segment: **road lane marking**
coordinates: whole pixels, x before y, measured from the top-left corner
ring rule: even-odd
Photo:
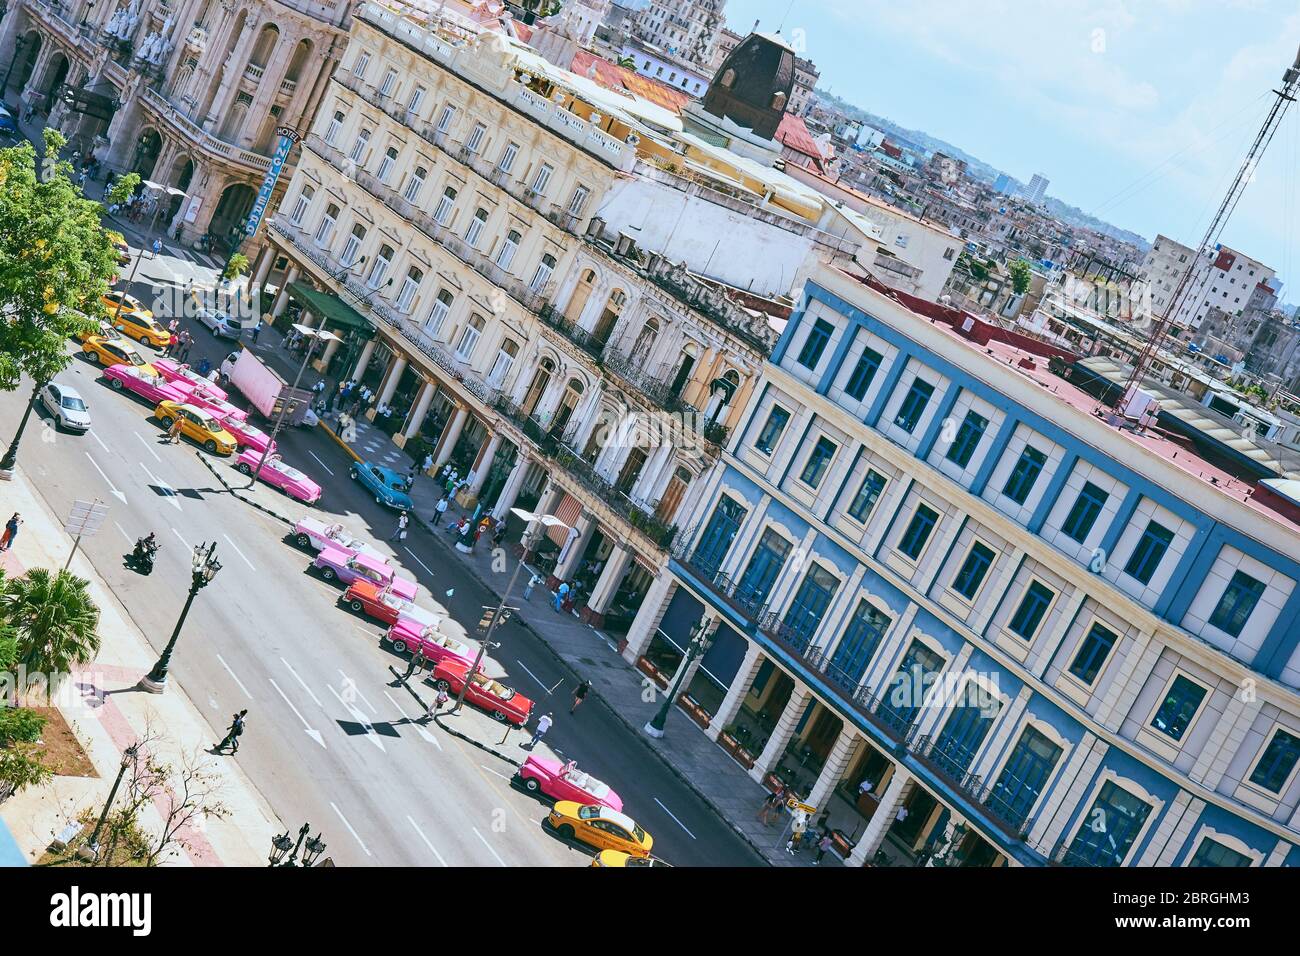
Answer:
[[[154,475],[143,462],[139,462],[140,466],[150,478],[154,486],[162,491],[162,497],[179,511],[182,511],[181,506],[175,490]]]
[[[282,657],[279,658],[285,666],[316,703],[320,707],[323,709],[323,705],[320,700],[311,689],[286,660]]]
[[[697,837],[666,807],[656,796],[655,801],[664,811],[666,813],[694,840]]]
[[[138,433],[133,433],[134,435],[157,461],[161,463],[162,459],[161,458],[150,444],[150,443],[146,441],[144,437]]]
[[[365,703],[367,708],[376,716],[379,715],[377,711],[360,690],[358,685],[339,667],[339,672],[346,682],[348,682],[361,700]]]
[[[94,430],[90,431],[91,436],[100,446],[105,452],[110,454],[112,453],[110,449],[103,441]]]
[[[118,522],[114,521],[115,525],[126,540],[128,544],[133,546],[134,541],[121,525]]]
[[[86,456],[101,476],[110,489],[112,494],[120,500],[124,504],[128,503],[125,494],[116,487],[89,452],[85,452]]]
[[[473,832],[483,843],[502,867],[507,867],[506,863],[488,841],[487,841],[476,827],[472,827]]]
[[[331,800],[330,805],[368,857],[372,855],[355,830],[347,819]]]
[[[309,724],[278,685],[273,678],[268,677],[268,680],[277,691],[285,702],[303,724],[306,731],[312,738],[324,748],[328,749],[323,739],[323,736]]]
[[[256,569],[234,542],[229,536],[223,533],[223,536],[242,560],[249,566],[250,570],[256,572]]]
[[[509,782],[512,778],[510,776],[503,774],[496,770],[486,765],[480,764],[483,769]]]
[[[191,547],[174,527],[170,529],[181,542],[184,547],[190,551],[194,550]]]
[[[403,548],[411,557],[414,560],[431,576],[435,573],[407,547],[403,545]]]
[[[381,751],[386,753],[386,748],[372,725],[366,718],[365,714],[357,708],[344,700],[338,692],[331,685],[327,685],[338,701],[349,713],[352,717],[364,730],[364,735],[366,739],[378,746]]]
[[[309,454],[324,468],[326,472],[333,476],[334,472],[313,452],[309,450]]]
[[[408,820],[412,826],[434,855],[442,866],[446,867],[448,865],[441,855],[410,815],[406,815]]]
[[[549,687],[544,683],[525,665],[516,658],[516,663],[538,683],[538,684],[549,692],[552,692],[552,688]]]
[[[441,751],[443,748],[436,738],[410,717],[401,706],[399,702],[395,699],[386,691],[383,691],[385,695],[394,706],[398,712],[402,714],[403,719],[414,726],[418,734],[426,741],[432,743]]]
[[[216,655],[219,661],[242,691],[250,701],[253,697],[246,687],[239,679],[221,655],[218,653]]]

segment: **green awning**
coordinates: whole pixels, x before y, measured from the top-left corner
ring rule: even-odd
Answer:
[[[361,330],[367,332],[372,330],[371,323],[355,309],[341,301],[337,296],[316,289],[301,281],[293,281],[286,286],[290,296],[295,299],[307,310],[319,317],[323,317],[327,327],[338,327]]]

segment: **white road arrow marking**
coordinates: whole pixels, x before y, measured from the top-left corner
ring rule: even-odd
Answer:
[[[311,727],[305,719],[278,685],[273,678],[268,678],[269,681],[289,707],[302,723],[307,734],[325,749],[328,749],[320,732]]]
[[[407,722],[412,724],[422,739],[433,744],[440,750],[442,750],[441,744],[438,742],[437,738],[432,735],[422,726],[418,723],[414,722],[397,701],[385,691],[384,694]]]
[[[126,497],[111,481],[89,452],[85,452],[86,456],[91,462],[94,467],[99,473],[108,486],[112,494],[120,500],[124,504],[128,503]]]
[[[244,694],[251,700],[254,698],[245,686],[234,673],[222,656],[217,653],[218,660],[227,671]]]
[[[329,688],[339,702],[349,713],[352,717],[365,731],[365,738],[375,744],[382,751],[386,753],[386,748],[374,729],[373,725],[368,721],[364,713],[344,700],[331,685]]]
[[[140,466],[150,478],[153,485],[162,491],[164,499],[179,511],[182,510],[176,491],[152,473],[143,462],[139,462]]]

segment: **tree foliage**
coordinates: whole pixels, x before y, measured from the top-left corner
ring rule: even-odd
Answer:
[[[140,175],[135,172],[130,172],[115,180],[110,190],[105,194],[104,203],[107,206],[121,205],[126,203],[134,193],[142,181]]]
[[[229,259],[222,274],[222,278],[227,280],[234,281],[238,279],[249,271],[250,265],[248,258],[241,253],[236,252]]]
[[[89,595],[86,580],[63,570],[54,573],[42,568],[33,568],[22,577],[7,580],[0,594],[0,617],[12,627],[16,643],[16,658],[30,673],[65,674],[76,664],[83,664],[93,660],[101,645],[98,633],[99,610]]]
[[[1018,295],[1022,295],[1029,290],[1031,283],[1032,271],[1028,262],[1023,259],[1018,259],[1008,265],[1008,270],[1012,283],[1013,291]]]
[[[28,141],[0,151],[0,302],[4,303],[0,317],[0,390],[13,390],[24,373],[40,383],[51,379],[71,362],[65,339],[83,328],[86,322],[73,311],[99,299],[115,270],[115,253],[100,221],[101,204],[85,198],[73,180],[71,163],[56,158],[66,141],[58,132],[45,130],[43,158],[38,162],[35,149]]]

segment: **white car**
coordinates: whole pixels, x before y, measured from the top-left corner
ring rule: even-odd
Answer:
[[[212,309],[201,309],[196,315],[197,320],[207,327],[215,336],[236,339],[240,337],[242,329],[239,322],[226,314]]]
[[[341,524],[329,524],[313,517],[304,517],[296,523],[294,535],[295,541],[301,548],[319,551],[327,547],[343,550],[350,555],[360,553],[367,554],[385,561],[387,557],[367,541],[346,531]]]
[[[42,403],[55,420],[57,426],[69,431],[85,433],[91,426],[91,419],[88,407],[78,392],[69,386],[50,381],[40,393]]]

